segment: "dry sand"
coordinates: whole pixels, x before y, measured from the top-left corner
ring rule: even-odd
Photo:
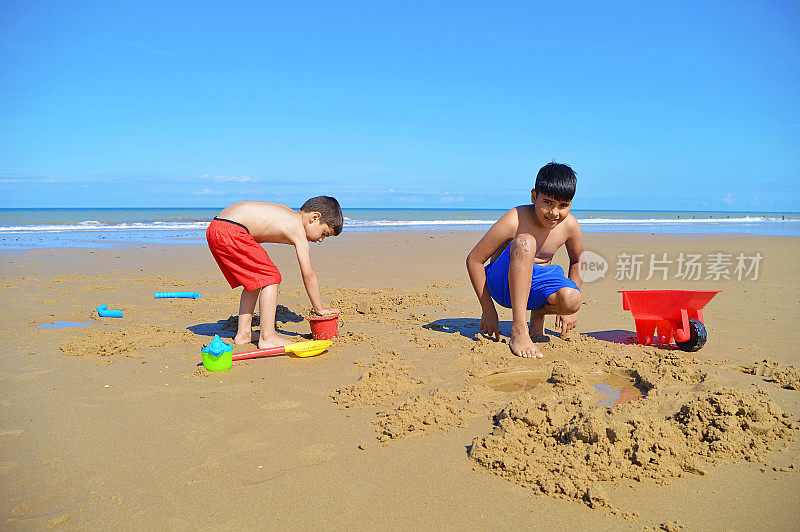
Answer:
[[[478,335],[479,308],[465,272],[464,259],[479,232],[349,233],[312,249],[325,298],[344,312],[340,337],[325,355],[304,359],[285,356],[236,362],[230,371],[209,373],[200,364],[200,350],[216,334],[229,338],[239,293],[229,289],[204,246],[31,250],[0,253],[3,351],[0,355],[0,516],[5,528],[241,528],[404,529],[412,528],[543,529],[792,529],[800,522],[800,393],[799,370],[800,240],[790,237],[586,234],[586,247],[610,261],[607,277],[585,285],[577,331],[564,340],[549,327],[543,360],[522,360],[510,354],[506,340],[497,343]],[[634,323],[617,289],[723,289],[704,311],[709,343],[697,353],[685,353],[670,346],[641,346],[632,342]],[[640,281],[615,281],[615,264],[624,253],[666,253],[673,259],[680,253],[762,253],[759,279],[691,281],[657,276],[647,282],[647,258]],[[277,324],[285,335],[303,341],[310,330],[303,318],[309,306],[290,247],[272,245],[267,249],[284,274]],[[154,291],[199,291],[201,300],[153,299]],[[102,303],[125,312],[122,319],[100,318],[93,308]],[[89,322],[88,326],[43,330],[36,326],[60,321]],[[510,310],[500,310],[502,331],[510,333]],[[612,408],[595,406],[602,399],[620,402],[645,395]],[[562,249],[555,261],[567,262]]]

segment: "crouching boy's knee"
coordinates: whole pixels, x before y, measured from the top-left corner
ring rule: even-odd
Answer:
[[[557,291],[558,305],[564,314],[574,314],[580,309],[581,303],[581,292],[575,288],[565,287]]]
[[[512,259],[515,257],[523,257],[528,256],[532,259],[535,257],[537,250],[536,240],[532,235],[525,233],[519,233],[511,243],[510,248]]]

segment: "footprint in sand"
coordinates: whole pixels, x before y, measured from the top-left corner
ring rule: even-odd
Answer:
[[[284,419],[296,421],[303,420],[311,417],[311,414],[304,412],[287,412],[301,406],[302,405],[298,402],[288,400],[286,401],[280,401],[268,404],[264,404],[258,403],[258,406],[262,409],[270,411],[282,412],[286,412]]]
[[[299,407],[300,403],[293,401],[288,400],[286,401],[281,401],[275,402],[268,404],[258,404],[263,409],[272,411],[277,410],[281,411],[293,409]]]
[[[63,514],[52,519],[47,523],[46,528],[50,529],[58,527],[64,524],[71,519],[71,515],[67,514]]]
[[[325,463],[329,461],[334,457],[336,453],[332,444],[313,444],[302,449],[300,453],[300,459],[293,465],[281,470],[270,471],[269,469],[259,466],[256,470],[251,473],[251,477],[250,481],[242,479],[244,485],[250,487],[257,487],[272,482],[276,479],[284,476],[293,474],[295,471]]]
[[[20,515],[25,512],[28,508],[30,504],[26,501],[25,501],[13,508],[9,514],[9,517],[16,517]]]
[[[332,459],[335,454],[336,454],[333,446],[329,444],[314,444],[304,449],[303,453],[304,453],[307,462],[311,464],[317,464],[326,462]]]
[[[4,377],[8,379],[21,380],[26,380],[33,379],[38,377],[52,372],[54,370],[48,369],[41,370],[36,370],[31,372],[14,374],[7,375]]]

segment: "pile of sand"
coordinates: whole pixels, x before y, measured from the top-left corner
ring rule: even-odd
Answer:
[[[580,374],[576,371],[574,367],[568,364],[561,362],[555,362],[552,366],[549,382],[557,386],[563,387],[572,386],[577,386],[583,384],[583,380]]]
[[[762,361],[751,366],[745,366],[740,369],[745,373],[760,376],[770,379],[776,384],[784,388],[794,390],[800,390],[800,369],[792,365],[783,365],[771,359],[767,358]]]
[[[338,389],[331,397],[341,405],[386,405],[374,421],[378,440],[384,443],[409,436],[463,427],[472,418],[495,411],[495,428],[491,435],[474,439],[468,457],[497,474],[548,495],[579,500],[591,507],[620,513],[603,490],[601,482],[619,479],[652,479],[660,483],[689,473],[701,475],[706,464],[718,460],[761,460],[771,444],[788,442],[792,430],[800,428],[763,392],[734,389],[708,389],[706,365],[684,353],[635,344],[614,343],[576,334],[568,342],[554,336],[542,348],[551,377],[512,397],[486,385],[493,375],[533,373],[529,363],[511,355],[506,343],[493,341],[479,335],[472,339],[450,331],[451,338],[466,358],[460,377],[429,392],[419,393],[424,382],[409,376],[407,362],[398,361],[397,353],[379,354],[355,384]],[[612,408],[596,408],[598,391],[589,383],[607,374],[627,375],[647,397]],[[413,344],[432,340],[432,345],[439,345],[435,326],[408,340]],[[418,394],[399,404],[392,401],[412,393]],[[789,376],[789,368],[782,368],[778,370]],[[391,314],[380,319],[393,319]]]
[[[713,460],[720,458],[742,458],[749,461],[760,459],[769,448],[768,444],[777,439],[789,439],[791,429],[800,429],[800,423],[792,422],[789,417],[774,401],[769,400],[767,392],[733,389],[717,388],[684,405],[672,419],[679,425],[692,452]]]
[[[330,395],[334,402],[345,407],[382,404],[389,400],[416,392],[425,382],[409,375],[411,365],[399,358],[396,352],[388,351],[371,363],[354,384],[339,388]]]
[[[800,390],[800,369],[790,365],[777,370],[773,373],[773,381],[777,384],[784,388],[794,390]]]
[[[598,365],[611,369],[622,369],[638,372],[644,380],[655,382],[663,379],[682,382],[688,384],[703,382],[708,374],[699,367],[701,362],[684,352],[636,344],[625,344],[613,343],[595,339],[586,335],[579,334],[572,336],[566,341],[555,338],[542,349],[548,359],[569,360],[575,363],[584,363],[581,361],[593,361]]]
[[[424,291],[418,292],[410,292],[393,289],[370,290],[366,289],[341,289],[337,291],[337,297],[331,298],[331,305],[340,310],[343,314],[358,315],[381,316],[401,310],[413,307],[426,306],[440,306],[443,301],[442,297],[436,294]]]
[[[451,334],[452,341],[466,348],[461,352],[470,360],[463,368],[462,376],[427,395],[421,394],[400,405],[392,404],[398,397],[417,392],[423,382],[408,376],[408,369],[394,352],[376,355],[377,360],[364,372],[355,384],[337,389],[331,396],[335,402],[344,406],[381,405],[392,407],[380,413],[376,422],[377,438],[383,442],[436,428],[446,430],[462,425],[470,416],[487,415],[508,401],[508,395],[491,391],[486,382],[494,376],[518,369],[525,372],[529,364],[510,353],[507,343],[494,341],[480,335],[473,339]],[[596,401],[598,394],[585,376],[605,372],[629,376],[637,388],[646,394],[657,388],[670,390],[671,394],[703,381],[707,374],[698,368],[695,360],[672,352],[636,345],[613,344],[585,336],[575,336],[570,342],[556,338],[542,347],[549,362],[550,379],[535,386],[532,393],[539,397],[561,398],[578,395],[585,401]],[[408,339],[413,343],[424,342],[428,339],[421,334]],[[425,333],[433,335],[432,344],[439,344],[434,331]],[[464,395],[465,386],[471,390],[469,400]]]
[[[495,416],[495,427],[491,435],[474,439],[468,455],[476,462],[498,474],[548,495],[582,500],[591,507],[604,507],[617,512],[597,482],[626,478],[640,480],[648,477],[662,482],[689,472],[703,474],[702,463],[706,460],[729,458],[756,460],[766,451],[770,442],[788,438],[790,430],[800,428],[800,424],[791,422],[786,414],[762,392],[717,388],[685,403],[675,415],[667,417],[654,416],[656,403],[645,399],[611,409],[598,409],[579,394],[560,401],[556,399],[535,399],[527,394],[519,396]]]
[[[112,332],[101,330],[90,330],[83,335],[75,337],[60,344],[61,351],[67,355],[74,356],[82,356],[91,355],[99,357],[108,357],[118,355],[123,355],[136,358],[141,357],[140,350],[163,347],[172,344],[198,343],[197,336],[188,330],[160,326],[142,325],[143,326],[130,327]]]
[[[444,430],[463,426],[466,420],[478,412],[471,398],[474,394],[470,391],[459,392],[451,389],[437,388],[428,394],[416,396],[407,401],[397,408],[378,413],[378,418],[375,422],[378,429],[378,439],[383,442],[415,434],[423,433],[433,429]]]

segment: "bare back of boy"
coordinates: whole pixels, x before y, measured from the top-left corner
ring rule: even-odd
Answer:
[[[277,243],[295,245],[299,242],[305,242],[306,238],[301,215],[287,206],[275,203],[251,201],[246,201],[233,204],[222,211],[218,217],[239,223],[246,227],[252,237],[259,243]]]

